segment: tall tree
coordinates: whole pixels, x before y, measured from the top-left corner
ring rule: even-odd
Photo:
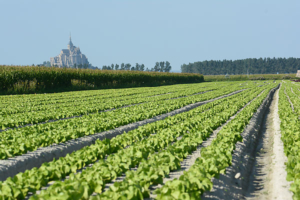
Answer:
[[[171,68],[170,62],[166,61],[165,72],[170,72],[172,67]]]
[[[121,65],[121,70],[125,70],[125,64],[123,62]]]
[[[140,71],[144,71],[145,67],[145,65],[143,64],[141,64],[140,69]]]
[[[161,61],[163,62],[160,62],[160,72],[164,72],[165,68],[165,62]]]
[[[135,68],[136,71],[140,71],[140,66],[137,62]]]
[[[159,62],[156,62],[154,67],[154,71],[157,72],[161,69],[160,68]]]
[[[127,63],[125,66],[125,68],[126,70],[130,70],[131,68],[131,64]]]
[[[119,69],[119,65],[117,63],[115,66],[115,70],[118,70]]]

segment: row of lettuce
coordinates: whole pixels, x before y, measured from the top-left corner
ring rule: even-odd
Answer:
[[[109,98],[139,94],[155,92],[155,91],[159,93],[161,91],[175,92],[181,90],[192,87],[205,87],[213,84],[206,83],[201,84],[184,84],[168,86],[154,87],[127,88],[123,89],[94,90],[83,91],[75,92],[48,93],[40,94],[31,94],[0,96],[1,108],[4,108],[8,106],[19,107],[22,105],[26,107],[44,105],[64,103],[72,102],[80,102],[88,100],[92,98]]]
[[[113,129],[128,124],[157,116],[174,110],[190,104],[211,99],[243,89],[243,88],[256,87],[256,85],[246,86],[241,87],[240,85],[236,84],[230,87],[226,87],[212,92],[208,92],[201,94],[193,95],[183,98],[177,98],[173,99],[149,102],[133,106],[118,109],[107,112],[103,112],[81,116],[81,117],[55,121],[51,123],[39,124],[5,131],[1,132],[0,137],[0,159],[5,159],[19,155],[25,154],[29,151],[34,151],[38,148],[61,143],[74,139]]]
[[[286,161],[287,179],[288,181],[292,181],[290,189],[293,193],[293,199],[300,199],[300,138],[300,92],[300,85],[297,83],[288,82],[284,82],[281,87],[279,94],[279,106],[278,110],[281,123],[280,125],[281,129],[281,134],[282,134],[281,138],[283,142],[284,146],[284,151],[288,159],[287,163]]]
[[[157,183],[161,183],[162,179],[170,170],[174,170],[180,168],[180,161],[190,153],[216,128],[262,91],[266,89],[266,86],[258,89],[247,90],[232,96],[209,103],[187,112],[170,117],[160,121],[143,126],[109,140],[98,141],[93,145],[84,148],[71,154],[48,163],[44,163],[40,168],[34,168],[23,173],[19,173],[15,177],[9,178],[0,184],[0,195],[5,199],[22,199],[26,197],[29,191],[33,193],[39,190],[49,182],[55,180],[56,182],[46,190],[43,190],[39,195],[35,195],[30,198],[35,199],[87,199],[94,193],[102,193],[105,184],[110,182],[119,176],[126,172],[126,179],[113,187],[117,190],[110,193],[111,189],[103,193],[101,198],[119,199],[112,195],[124,195],[128,199],[141,198],[149,196],[149,185]],[[202,95],[202,100],[215,97],[230,92],[225,90],[222,92],[210,94],[210,97]],[[138,165],[139,167],[136,172],[129,170]],[[190,99],[190,101],[200,101],[199,97],[198,99]],[[178,142],[177,139],[180,136],[184,136]],[[78,169],[87,168],[78,173]],[[67,180],[59,181],[67,176]],[[233,101],[236,106],[232,106]],[[131,116],[138,115],[136,113]]]
[[[27,107],[21,102],[18,106],[15,102],[16,109],[14,106],[7,106],[1,110],[2,115],[0,117],[0,126],[3,130],[8,127],[12,128],[28,124],[36,124],[41,122],[45,122],[49,120],[54,120],[93,113],[118,108],[125,106],[143,103],[152,102],[156,102],[181,97],[187,96],[207,91],[211,91],[213,90],[220,89],[220,86],[212,85],[207,87],[201,88],[196,87],[188,88],[184,88],[178,91],[171,90],[170,92],[162,89],[150,91],[146,93],[141,93],[136,94],[124,95],[114,97],[111,95],[102,95],[97,97],[93,97],[80,102],[76,101],[72,102],[51,104],[38,106],[34,106],[30,105]]]

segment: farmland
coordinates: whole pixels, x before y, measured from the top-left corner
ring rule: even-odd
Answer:
[[[299,119],[300,111],[300,83],[292,82],[288,80],[256,80],[258,81],[209,82],[171,85],[156,87],[144,87],[120,89],[91,90],[55,93],[16,95],[4,95],[0,97],[0,199],[87,199],[91,200],[106,199],[273,199],[300,199],[300,136]]]

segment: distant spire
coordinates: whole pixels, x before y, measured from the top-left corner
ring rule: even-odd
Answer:
[[[70,40],[68,44],[68,47],[69,49],[73,47],[73,44],[71,40],[71,31],[70,34]]]

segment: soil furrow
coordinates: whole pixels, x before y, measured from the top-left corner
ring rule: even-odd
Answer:
[[[266,199],[270,200],[277,199],[292,199],[292,193],[293,192],[289,191],[290,183],[286,181],[286,177],[287,173],[285,169],[285,165],[284,163],[288,160],[284,154],[283,143],[281,140],[280,125],[280,121],[278,113],[278,107],[279,91],[277,90],[275,94],[272,102],[266,115],[264,120],[260,139],[256,149],[257,154],[256,155],[255,160],[250,178],[250,182],[246,196],[246,199],[251,200]]]
[[[260,149],[260,142],[263,135],[264,120],[267,115],[268,117],[268,111],[271,104],[272,99],[275,92],[278,88],[278,85],[276,88],[272,89],[266,98],[253,116],[241,135],[242,135],[244,141],[236,143],[236,148],[232,156],[232,165],[226,169],[226,174],[221,174],[219,178],[213,178],[213,187],[212,191],[204,193],[201,197],[201,199],[244,199],[246,198],[249,192],[252,183],[257,184],[257,189],[261,189],[261,184],[258,184],[258,182],[263,181],[258,177],[254,182],[255,175],[253,175],[253,168],[255,165],[255,158],[257,154],[257,150]],[[262,176],[265,175],[261,173]]]

